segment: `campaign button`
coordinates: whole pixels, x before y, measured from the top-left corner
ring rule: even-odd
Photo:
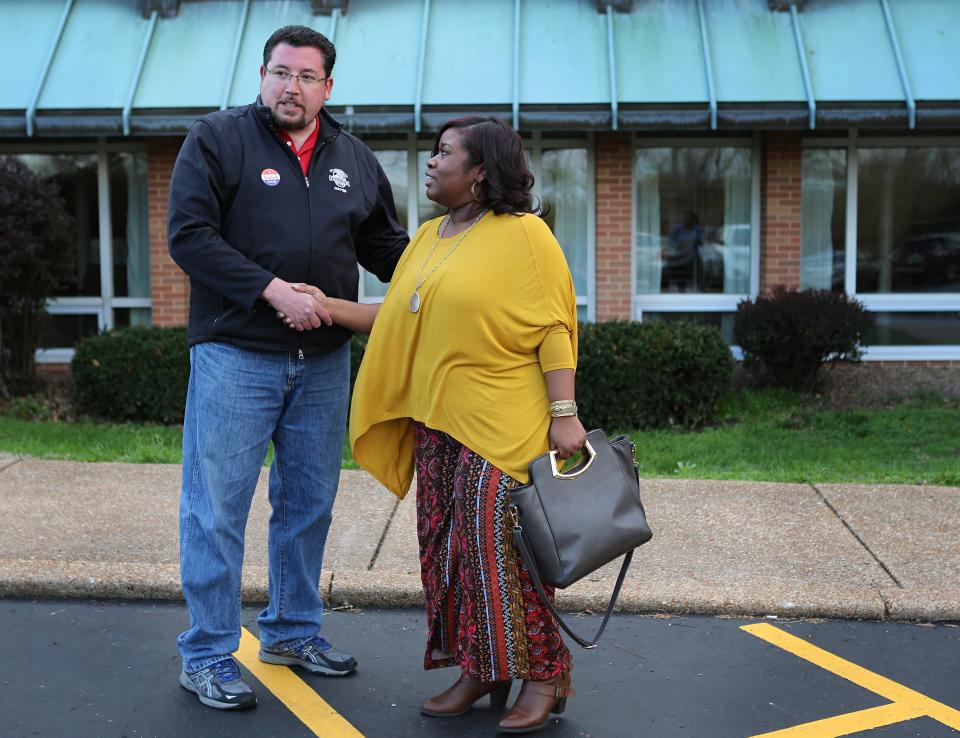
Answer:
[[[268,186],[273,187],[279,184],[280,180],[280,176],[278,172],[271,168],[266,168],[261,173],[261,180]]]

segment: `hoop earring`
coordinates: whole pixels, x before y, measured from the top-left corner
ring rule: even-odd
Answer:
[[[471,186],[470,191],[475,201],[482,202],[482,199],[478,195],[476,191],[477,186],[479,183],[479,181],[474,181]]]

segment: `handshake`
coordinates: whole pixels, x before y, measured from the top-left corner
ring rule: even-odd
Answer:
[[[330,326],[334,322],[327,305],[328,298],[318,287],[302,283],[290,283],[275,277],[264,290],[261,296],[275,309],[277,317],[292,330],[305,331],[318,328],[322,325]]]

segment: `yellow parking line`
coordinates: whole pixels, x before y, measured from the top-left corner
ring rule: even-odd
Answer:
[[[752,738],[820,738],[845,736],[923,716],[923,713],[918,713],[895,703],[889,703],[881,706],[828,718],[784,729],[753,736]]]
[[[860,729],[864,730],[898,721],[889,719],[900,711],[904,716],[899,720],[907,720],[924,715],[955,729],[960,729],[960,711],[930,698],[918,692],[839,657],[769,624],[761,623],[740,627],[745,631],[878,695],[890,700],[893,704],[805,724],[788,730],[797,731],[802,728],[808,732],[793,732],[781,731],[764,735],[819,738],[831,738],[857,731],[829,732],[835,729],[843,729],[843,719],[858,716],[867,721],[886,720]]]
[[[252,674],[316,735],[326,738],[363,738],[363,734],[358,731],[288,667],[263,663],[258,659],[259,641],[246,628],[242,628],[240,647],[234,655]]]

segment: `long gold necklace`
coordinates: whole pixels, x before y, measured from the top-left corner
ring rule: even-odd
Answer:
[[[419,290],[430,276],[435,271],[450,257],[462,242],[468,233],[485,214],[488,209],[483,209],[460,235],[458,239],[445,256],[424,275],[423,272],[436,250],[448,224],[452,219],[449,213],[441,223],[435,243],[421,266],[415,281],[415,288],[409,300],[409,311],[416,314],[421,307],[422,299]]]

